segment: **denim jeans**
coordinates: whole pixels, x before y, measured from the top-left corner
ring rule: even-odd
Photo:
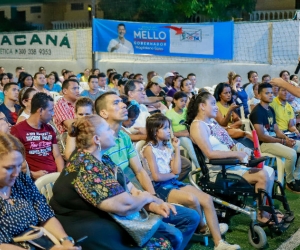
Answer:
[[[187,137],[179,137],[180,143],[181,146],[186,149],[189,156],[194,164],[197,168],[200,168],[200,166],[197,159],[193,145],[191,139]]]
[[[163,218],[163,221],[160,226],[157,232],[161,234],[168,239],[171,243],[174,250],[184,250],[194,233],[198,226],[200,222],[200,215],[194,210],[181,206],[174,205],[178,214],[174,215],[171,211],[169,218]]]

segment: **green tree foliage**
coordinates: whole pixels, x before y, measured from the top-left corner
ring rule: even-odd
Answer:
[[[2,18],[0,21],[0,32],[7,32],[18,31],[22,31],[33,30],[34,28],[29,24],[25,22],[22,22],[17,19],[12,19]]]
[[[240,17],[244,13],[248,13],[255,10],[256,0],[129,0],[100,0],[98,5],[100,9],[104,11],[104,18],[108,19],[121,20],[143,21],[152,22],[183,22],[195,14],[200,14],[208,18],[223,20],[229,20],[233,17]]]

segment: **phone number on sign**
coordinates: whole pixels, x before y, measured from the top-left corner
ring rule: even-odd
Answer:
[[[15,54],[24,55],[26,54],[31,55],[51,55],[51,49],[16,49],[15,52]]]

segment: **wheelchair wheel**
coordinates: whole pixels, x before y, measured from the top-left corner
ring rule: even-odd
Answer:
[[[250,228],[248,231],[248,239],[251,245],[256,248],[259,249],[263,248],[267,243],[267,239],[265,231],[259,226],[255,225],[254,228],[254,234],[256,235],[252,235]],[[255,239],[252,238],[255,237]]]

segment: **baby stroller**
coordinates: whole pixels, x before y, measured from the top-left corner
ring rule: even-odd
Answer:
[[[267,238],[262,226],[268,226],[272,238],[274,234],[278,235],[282,234],[289,226],[294,219],[293,213],[290,208],[286,198],[284,190],[280,182],[274,181],[272,196],[271,198],[267,191],[260,188],[256,194],[254,187],[250,184],[242,177],[238,175],[226,172],[226,167],[234,165],[241,164],[239,160],[234,158],[209,160],[208,164],[222,166],[221,172],[217,174],[215,182],[210,181],[209,171],[207,166],[206,159],[204,155],[198,146],[194,144],[195,151],[201,169],[197,169],[189,173],[189,179],[192,185],[211,195],[215,203],[216,210],[220,221],[229,222],[232,216],[242,213],[250,217],[251,219],[248,232],[248,239],[251,245],[256,248],[263,248],[267,243]],[[256,219],[256,209],[252,207],[257,198],[258,201],[257,208],[262,211],[268,212],[271,216],[267,223],[259,223]],[[283,220],[279,223],[276,215],[281,212],[276,210],[272,199],[280,201],[284,209],[284,215]],[[246,166],[251,167],[257,166],[257,164],[267,159],[266,157],[256,159],[252,158]],[[194,181],[194,175],[200,175],[197,181]],[[247,205],[250,197],[252,199],[251,204],[253,205]]]

